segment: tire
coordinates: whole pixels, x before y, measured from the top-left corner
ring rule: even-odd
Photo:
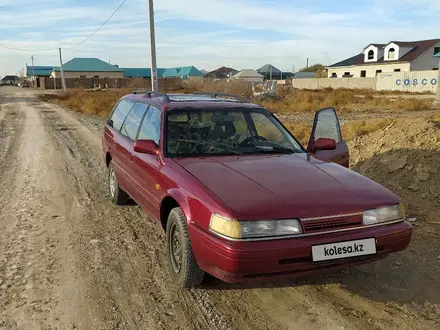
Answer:
[[[167,259],[168,269],[173,282],[180,287],[187,288],[196,287],[202,283],[205,273],[198,265],[192,250],[191,241],[190,241],[186,219],[181,209],[178,207],[173,209],[172,209],[168,217],[166,229],[166,237]]]
[[[111,161],[108,167],[108,186],[109,190],[110,198],[113,203],[117,205],[125,205],[129,202],[129,197],[127,193],[121,189],[118,183],[117,177],[112,163]]]

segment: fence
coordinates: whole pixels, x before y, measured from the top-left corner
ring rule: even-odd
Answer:
[[[415,92],[436,92],[439,84],[439,71],[433,70],[429,70],[425,71],[396,72],[386,73],[380,73],[377,77],[369,78],[315,78],[293,79],[292,84],[293,87],[299,89],[312,89],[335,88],[364,89],[389,90]]]
[[[384,73],[380,73],[377,77],[377,90],[394,90],[398,91],[419,92],[436,92],[438,83],[438,76],[439,72],[434,70],[430,71],[424,71],[402,72]]]
[[[100,86],[110,88],[122,88],[145,89],[151,89],[151,79],[137,78],[66,78],[66,88],[76,88],[87,89]],[[183,84],[183,80],[179,78],[158,78],[159,87],[165,90],[177,90],[182,88]],[[54,79],[49,77],[40,78],[40,88],[45,89],[61,89],[61,79],[59,78]]]
[[[292,79],[292,87],[300,89],[315,89],[332,88],[367,89],[376,89],[376,78],[303,78],[301,79]]]

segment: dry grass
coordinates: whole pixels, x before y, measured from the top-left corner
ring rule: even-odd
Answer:
[[[342,135],[344,140],[347,141],[354,139],[356,137],[368,134],[379,130],[384,129],[393,122],[393,119],[372,119],[366,120],[352,121],[348,122],[342,126]],[[307,144],[311,134],[312,122],[308,123],[302,122],[298,123],[290,122],[286,122],[282,124],[284,124],[303,145]]]
[[[270,99],[262,100],[261,104],[275,113],[287,114],[298,113],[312,113],[319,109],[326,107],[334,107],[339,114],[367,111],[411,111],[426,110],[432,108],[432,100],[428,99],[412,98],[395,98],[385,97],[385,95],[394,95],[400,93],[380,92],[369,90],[335,89],[311,90],[294,90],[290,88],[281,88],[278,92],[279,97]]]
[[[121,97],[132,92],[132,90],[124,89],[90,92],[80,89],[72,89],[64,93],[56,94],[47,94],[40,96],[43,101],[54,103],[82,113],[96,115],[103,117],[107,117],[115,104]]]
[[[279,86],[277,96],[261,99],[251,97],[252,89],[250,83],[220,81],[214,82],[206,82],[190,81],[185,83],[183,89],[171,92],[188,93],[197,91],[208,92],[223,92],[241,95],[249,98],[254,102],[258,103],[275,113],[285,114],[304,113],[313,113],[317,110],[326,107],[334,107],[339,114],[358,112],[390,111],[388,112],[428,110],[432,107],[432,99],[389,97],[390,94],[400,94],[393,92],[376,92],[372,90],[333,89],[313,90],[296,90],[290,87]],[[121,96],[132,92],[131,89],[112,90],[104,92],[90,92],[72,89],[65,93],[42,96],[43,100],[58,104],[83,113],[107,116],[115,103]]]

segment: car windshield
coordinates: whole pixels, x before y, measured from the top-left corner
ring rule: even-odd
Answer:
[[[248,109],[209,109],[171,110],[167,111],[166,128],[166,152],[169,157],[194,157],[228,155],[301,153],[306,151],[274,117],[270,112],[264,109]]]

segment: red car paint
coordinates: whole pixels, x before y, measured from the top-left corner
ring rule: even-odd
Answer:
[[[291,154],[250,155],[180,158],[167,158],[165,151],[165,114],[172,109],[233,108],[261,109],[258,105],[232,102],[206,101],[169,102],[160,97],[150,97],[142,95],[127,95],[122,99],[152,105],[161,111],[162,115],[160,143],[156,155],[134,152],[134,142],[121,134],[107,123],[103,135],[103,148],[108,164],[109,158],[113,162],[120,186],[156,221],[164,226],[170,201],[180,206],[187,220],[194,255],[201,269],[227,282],[239,282],[265,278],[291,277],[334,270],[380,259],[391,253],[405,249],[411,240],[412,226],[405,221],[378,226],[363,228],[359,214],[365,210],[400,203],[399,198],[387,189],[367,178],[348,169],[348,149],[341,137],[336,142],[336,149]],[[209,231],[209,222],[213,213],[240,220],[284,219],[289,218],[313,220],[309,222],[302,222],[304,235],[300,237],[249,242],[228,240]],[[315,245],[375,237],[377,250],[376,254],[360,258],[344,259],[322,262],[312,262],[311,247]],[[333,226],[341,231],[330,234],[320,234]],[[314,132],[308,147],[309,151],[313,150]],[[315,117],[313,133],[318,124]],[[139,143],[140,148],[149,144]]]

